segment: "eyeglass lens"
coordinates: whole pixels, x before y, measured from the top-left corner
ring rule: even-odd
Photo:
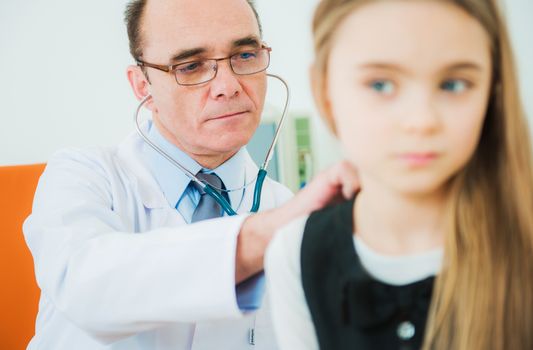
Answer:
[[[190,62],[177,65],[174,69],[174,74],[179,85],[194,85],[203,83],[213,79],[216,75],[218,67],[218,61],[223,59],[208,59]],[[269,50],[263,47],[262,49],[240,52],[229,57],[230,66],[233,72],[238,75],[247,75],[257,73],[265,70],[269,64]]]

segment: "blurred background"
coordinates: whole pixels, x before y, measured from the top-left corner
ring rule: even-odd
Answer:
[[[118,143],[133,130],[132,116],[137,104],[128,84],[125,73],[126,67],[133,62],[129,54],[123,15],[126,0],[71,1],[67,0],[30,1],[1,0],[0,8],[0,166],[44,162],[58,149],[66,147],[82,147],[90,145],[110,146]],[[271,167],[271,174],[294,190],[298,189],[316,172],[342,157],[335,141],[320,119],[314,106],[309,87],[308,70],[312,55],[310,22],[318,0],[255,0],[264,28],[264,40],[273,48],[270,72],[283,76],[291,86],[292,98],[288,120]],[[531,44],[533,0],[504,0],[506,13],[517,58],[523,101],[531,123],[533,116],[533,48]],[[280,114],[284,100],[284,91],[277,81],[271,80],[263,122],[249,148],[254,158],[262,160]]]

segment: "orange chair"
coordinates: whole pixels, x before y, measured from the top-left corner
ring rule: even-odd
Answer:
[[[35,318],[37,313],[39,296],[40,292],[35,280],[33,260],[22,233],[22,223],[30,213],[34,194],[38,180],[44,169],[44,163],[35,165],[13,166],[0,167],[0,279],[1,283],[0,292],[0,349],[18,350],[25,349],[35,330]]]

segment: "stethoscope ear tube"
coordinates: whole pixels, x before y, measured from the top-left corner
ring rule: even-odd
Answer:
[[[206,193],[207,194],[213,197],[222,208],[229,216],[237,215],[237,214],[231,207],[227,200],[216,190],[208,184],[205,184],[205,186],[203,189]]]
[[[286,90],[286,98],[285,103],[283,109],[281,118],[277,127],[275,133],[273,140],[266,155],[265,160],[260,169],[266,170],[271,159],[273,155],[274,150],[278,140],[280,132],[282,129],[283,124],[286,118],[285,118],[287,113],[291,98],[290,89],[287,83],[284,79],[277,75],[269,73],[267,73],[267,76],[274,78],[280,81],[284,86]]]
[[[143,132],[139,123],[139,116],[141,108],[152,98],[151,93],[150,95],[145,96],[139,104],[134,114],[134,121],[137,132],[148,145],[154,150],[183,172],[186,176],[203,188],[204,184],[196,178],[195,174],[191,173],[187,168],[183,167],[180,163],[175,160],[157,145],[150,140],[144,132]]]
[[[224,211],[230,216],[237,215],[229,203],[219,191],[208,184],[202,182],[191,172],[174,159],[162,149],[148,138],[142,130],[139,121],[140,109],[153,97],[150,95],[146,95],[135,110],[134,117],[135,126],[138,133],[147,144],[158,153],[183,172],[192,181],[198,184],[206,193],[214,198],[221,206]],[[267,74],[267,76],[275,78],[282,82],[286,90],[286,99],[281,118],[264,162],[260,168],[257,175],[252,206],[250,212],[258,212],[260,204],[262,187],[267,174],[266,169],[270,161],[286,116],[290,99],[290,90],[288,85],[283,78],[273,74]]]
[[[254,190],[253,204],[251,209],[250,212],[255,213],[258,211],[260,204],[262,190],[262,186],[267,174],[267,171],[263,169],[260,169],[258,173]]]

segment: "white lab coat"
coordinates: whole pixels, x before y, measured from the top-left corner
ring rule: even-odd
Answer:
[[[252,349],[276,349],[265,297],[260,311],[243,314],[237,307],[235,289],[235,253],[237,236],[245,216],[225,217],[188,225],[177,211],[168,204],[156,181],[139,156],[143,147],[147,147],[137,135],[132,134],[118,147],[107,149],[69,150],[59,152],[50,160],[39,182],[32,213],[24,225],[24,233],[35,262],[36,279],[42,291],[36,325],[36,334],[28,346],[31,350],[111,350]],[[287,188],[267,178],[263,189],[261,210],[278,206],[292,195]],[[253,183],[245,193],[240,212],[250,210],[253,194]],[[257,174],[257,167],[248,155],[246,174]],[[255,347],[249,344],[249,331],[254,328]]]

